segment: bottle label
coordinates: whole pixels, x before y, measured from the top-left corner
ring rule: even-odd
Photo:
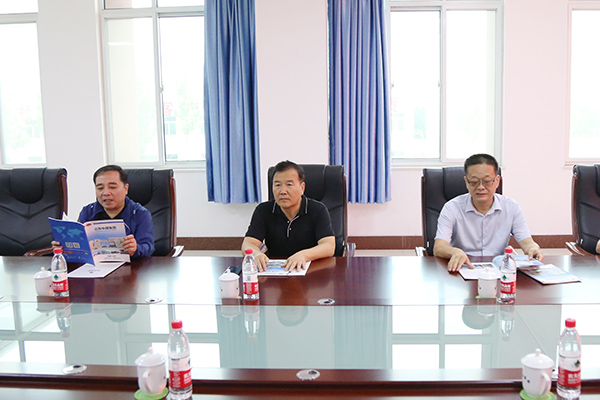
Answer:
[[[581,371],[580,358],[578,357],[566,357],[560,356],[559,363],[558,384],[567,387],[577,387],[581,385]]]
[[[169,368],[169,384],[171,388],[180,389],[188,387],[192,384],[191,369],[190,360],[190,356],[178,359],[170,359]]]
[[[502,275],[500,281],[500,292],[503,294],[515,294],[516,292],[516,274],[514,273],[502,273]]]
[[[244,282],[243,287],[244,285],[244,294],[249,295],[256,294],[259,292],[258,287],[258,282]]]
[[[53,291],[56,293],[60,293],[68,291],[69,289],[68,281],[66,272],[61,272],[59,273],[54,273],[52,286],[53,286]]]

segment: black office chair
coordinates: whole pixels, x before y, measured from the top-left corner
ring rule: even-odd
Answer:
[[[152,256],[164,256],[177,257],[182,254],[184,246],[176,246],[176,207],[175,182],[172,169],[161,170],[149,169],[125,169],[128,175],[129,190],[128,191],[128,197],[144,206],[151,213],[154,227],[155,250]]]
[[[572,228],[575,242],[567,242],[566,244],[570,251],[575,255],[589,255],[596,254],[596,244],[600,238],[600,164],[593,165],[576,165],[573,167],[572,186]]]
[[[325,204],[330,214],[332,224],[336,239],[336,248],[334,256],[354,256],[355,244],[347,242],[347,193],[346,178],[344,174],[344,167],[339,165],[305,164],[300,166],[305,170],[305,195],[309,198],[317,200]],[[269,200],[273,199],[272,187],[273,183],[274,167],[270,167],[268,171],[268,184]]]
[[[426,256],[433,256],[433,249],[437,227],[438,219],[441,211],[446,202],[458,196],[468,192],[464,178],[465,175],[463,166],[457,167],[431,168],[427,168],[423,169],[423,175],[421,180],[422,196],[422,211],[423,247],[416,247],[417,255]],[[502,180],[501,180],[496,192],[502,195]],[[501,175],[500,168],[497,173]]]
[[[54,169],[44,168],[17,168],[13,169],[0,169],[0,256],[32,256],[52,253],[50,244],[53,239],[48,217],[61,219],[63,213],[67,213],[67,171],[63,168]]]

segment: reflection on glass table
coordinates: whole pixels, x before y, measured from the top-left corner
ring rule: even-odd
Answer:
[[[151,346],[165,355],[170,319],[181,318],[191,342],[192,366],[196,368],[252,368],[389,369],[448,369],[521,368],[520,358],[538,348],[556,362],[556,349],[565,318],[575,317],[582,340],[586,367],[600,367],[600,339],[599,305],[572,305],[498,306],[493,301],[471,306],[334,306],[180,305],[153,304],[149,305],[42,303],[26,302],[0,303],[0,361],[36,363],[76,363],[110,365],[134,365],[134,360]]]

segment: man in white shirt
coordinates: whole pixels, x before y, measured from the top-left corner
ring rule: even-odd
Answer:
[[[502,254],[512,234],[526,254],[531,258],[543,259],[543,254],[538,244],[533,241],[530,234],[523,214],[517,202],[509,198],[495,193],[501,178],[498,174],[498,164],[493,156],[485,154],[475,154],[467,159],[464,164],[465,174],[465,182],[469,193],[457,197],[447,202],[444,206],[440,214],[433,251],[435,256],[449,259],[448,266],[448,271],[456,271],[464,264],[473,268],[468,256],[496,256]]]

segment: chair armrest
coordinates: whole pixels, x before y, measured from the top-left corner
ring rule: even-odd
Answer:
[[[427,252],[425,247],[419,246],[414,248],[417,256],[423,257],[428,256]]]
[[[25,257],[33,257],[50,255],[53,253],[53,249],[50,245],[50,247],[43,248],[29,251],[24,254]]]
[[[343,255],[341,256],[348,257],[354,257],[356,248],[356,243],[346,242],[344,246]]]
[[[180,257],[184,250],[184,245],[177,245],[173,247],[173,248],[167,255],[167,257]]]
[[[571,251],[572,255],[583,256],[589,256],[594,255],[586,251],[574,242],[566,242],[566,247]]]

